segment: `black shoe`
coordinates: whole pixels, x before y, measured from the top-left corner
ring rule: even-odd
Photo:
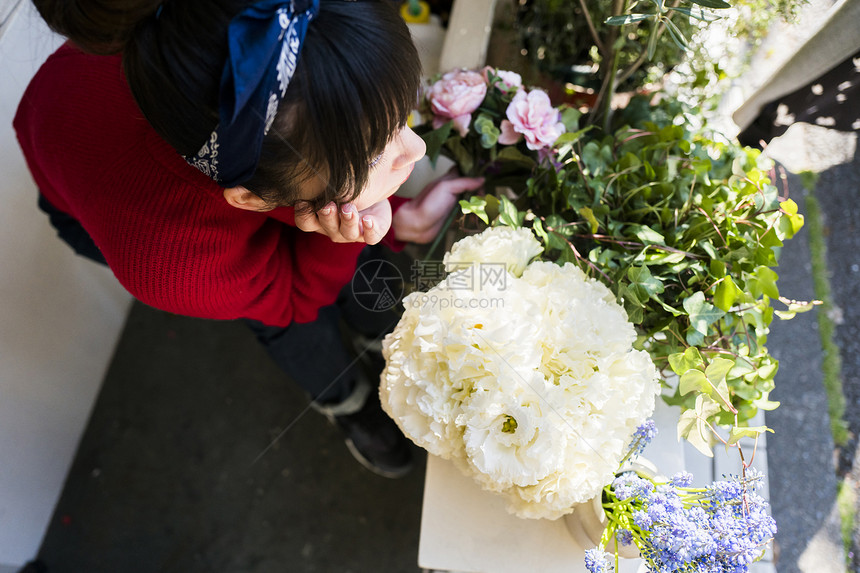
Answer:
[[[412,450],[411,443],[402,433],[395,423],[381,408],[377,389],[373,387],[361,409],[351,414],[335,415],[330,417],[345,435],[347,447],[355,458],[366,468],[380,476],[388,478],[401,478],[412,469]]]

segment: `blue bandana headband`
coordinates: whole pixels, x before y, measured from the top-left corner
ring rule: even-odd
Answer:
[[[261,151],[264,137],[273,123],[279,106],[295,73],[300,50],[305,38],[309,23],[319,12],[319,0],[262,0],[249,5],[230,22],[228,32],[229,56],[222,75],[220,89],[219,124],[195,157],[185,156],[186,161],[224,187],[233,187],[250,179],[255,172]]]

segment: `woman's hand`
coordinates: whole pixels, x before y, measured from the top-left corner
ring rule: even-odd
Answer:
[[[339,207],[332,202],[316,213],[297,207],[295,211],[295,223],[298,228],[307,232],[316,232],[326,235],[334,242],[342,243],[351,242],[363,242],[371,245],[380,242],[391,226],[392,222],[391,206],[387,200],[375,204],[359,212],[355,208],[350,202]]]
[[[465,191],[473,191],[478,189],[485,183],[483,178],[473,178],[459,177],[455,171],[449,171],[446,175],[425,187],[415,198],[402,205],[394,215],[393,226],[396,238],[401,241],[419,243],[427,243],[433,240],[438,234],[448,215],[458,200],[458,196]]]

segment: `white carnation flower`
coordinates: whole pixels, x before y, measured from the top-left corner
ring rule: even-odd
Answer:
[[[479,234],[467,237],[454,244],[450,252],[444,256],[443,261],[446,269],[474,263],[505,263],[508,272],[518,278],[531,260],[542,252],[543,248],[530,230],[523,228],[499,227],[491,227]]]
[[[497,227],[456,243],[445,259],[473,263],[504,262],[512,272],[505,284],[456,291],[445,281],[427,293],[415,293],[404,299],[405,311],[396,329],[383,341],[387,365],[382,376],[380,392],[383,406],[409,438],[433,454],[451,460],[485,489],[504,494],[510,511],[521,517],[553,519],[571,511],[573,506],[594,497],[611,479],[637,426],[652,413],[659,388],[656,370],[647,353],[632,348],[636,332],[606,286],[585,276],[574,264],[527,263],[540,252],[540,246],[528,230]]]

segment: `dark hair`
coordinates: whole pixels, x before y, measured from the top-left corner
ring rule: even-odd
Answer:
[[[317,210],[329,202],[352,201],[366,183],[372,158],[380,153],[414,108],[420,83],[420,62],[408,30],[390,0],[321,0],[320,13],[311,23],[299,59],[298,66],[275,121],[265,140],[256,173],[243,185],[272,205],[290,205],[296,201],[300,184],[318,173],[327,179],[326,190],[310,207]],[[163,4],[144,0],[33,0],[48,23],[87,51],[106,54],[120,46],[127,80],[140,109],[156,131],[182,155],[195,156],[218,123],[218,97],[221,74],[227,57],[227,28],[231,19],[248,4],[249,0],[209,0],[205,2],[170,0]],[[105,29],[113,22],[114,30]]]

